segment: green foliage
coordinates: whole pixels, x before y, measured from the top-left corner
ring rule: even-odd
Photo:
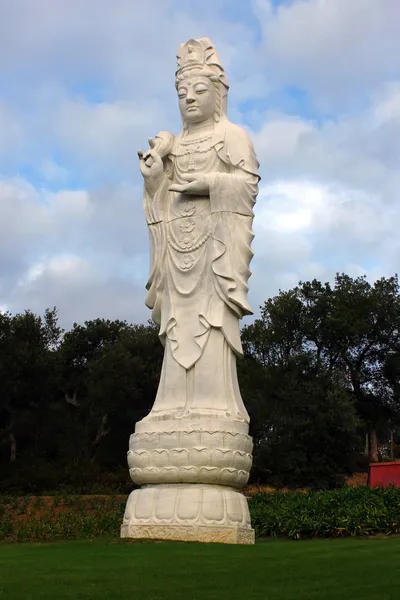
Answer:
[[[15,541],[32,541],[80,539],[87,539],[110,535],[117,536],[121,523],[126,502],[126,498],[109,496],[99,497],[59,496],[43,499],[41,509],[36,504],[36,499],[26,498],[21,498],[16,501],[7,496],[0,497],[0,513],[2,517],[0,521],[0,540]]]
[[[254,457],[253,480],[281,486],[324,488],[337,486],[359,463],[368,437],[370,461],[400,455],[400,291],[397,277],[382,278],[371,285],[365,277],[353,278],[343,274],[337,276],[333,285],[317,281],[305,282],[266,301],[261,308],[261,317],[242,331],[244,360],[237,362],[241,391],[251,419],[251,434],[254,439]],[[156,324],[134,325],[118,320],[94,319],[65,332],[58,326],[57,311],[53,308],[40,317],[28,311],[22,314],[0,313],[0,493],[39,494],[51,490],[61,493],[127,493],[130,485],[126,460],[128,440],[136,422],[148,414],[156,395],[163,354]]]
[[[44,416],[57,391],[57,350],[62,331],[57,324],[57,311],[46,310],[44,317],[36,316],[30,311],[12,316],[8,313],[0,313],[0,446],[8,443],[9,459],[12,463],[17,460],[20,439],[24,439],[27,445],[36,446],[38,433],[43,426]],[[32,429],[32,419],[34,419],[38,429]]]
[[[258,537],[286,537],[294,540],[315,537],[337,537],[400,533],[400,490],[395,488],[381,488],[371,489],[367,487],[351,488],[345,487],[337,490],[258,493],[252,496],[249,501],[252,524]],[[39,507],[35,498],[15,498],[0,495],[0,540],[17,541],[39,541],[59,539],[87,539],[106,536],[118,537],[126,501],[126,496],[61,496],[50,498],[42,498]]]
[[[242,331],[245,361],[239,372],[243,395],[251,417],[252,433],[255,439],[255,470],[253,474],[258,480],[282,485],[334,486],[354,464],[354,455],[362,451],[362,441],[368,433],[370,462],[378,460],[378,437],[386,455],[390,431],[398,431],[400,422],[399,370],[400,326],[400,290],[397,276],[378,280],[372,286],[364,277],[352,278],[343,274],[336,277],[334,286],[314,280],[307,282],[266,301],[261,308],[261,317]]]
[[[335,387],[327,377],[309,377],[300,372],[297,365],[292,365],[283,375],[280,369],[270,369],[262,422],[266,425],[254,449],[253,477],[279,487],[283,485],[297,487],[311,486],[321,488],[334,487],[342,483],[345,475],[350,469],[354,448],[360,441],[357,433],[358,421],[351,397],[346,390]],[[251,402],[248,410],[253,418],[253,406]]]
[[[0,314],[0,492],[40,494],[47,490],[75,491],[80,493],[127,492],[131,486],[126,465],[127,444],[135,423],[147,414],[155,398],[163,353],[155,325],[130,325],[126,322],[98,319],[74,326],[71,331],[64,333],[57,327],[57,312],[46,311],[44,317],[37,317],[28,311],[22,315]]]
[[[2,468],[2,478],[0,482],[0,493],[11,494],[21,496],[25,494],[35,495],[90,494],[125,494],[130,492],[133,486],[123,461],[111,471],[94,461],[82,461],[76,465],[66,464],[61,473],[57,461],[47,462],[37,457],[34,463],[36,469],[32,469],[32,462],[20,460],[15,464],[6,463],[6,468]],[[67,463],[66,456],[63,463]]]
[[[254,495],[249,502],[253,526],[258,537],[271,536],[285,536],[291,539],[318,537],[337,537],[400,533],[400,489],[392,487],[371,489],[367,487],[350,488],[346,487],[333,491],[282,492],[262,493]]]

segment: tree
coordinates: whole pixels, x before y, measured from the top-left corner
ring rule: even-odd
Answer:
[[[9,444],[9,460],[16,463],[18,452],[19,441],[23,442],[22,447],[32,444],[37,449],[43,425],[43,414],[56,388],[55,375],[56,353],[62,332],[58,326],[56,309],[46,311],[43,317],[37,316],[28,310],[22,314],[11,315],[10,313],[0,314],[0,415],[1,439]]]
[[[70,453],[69,462],[76,471],[79,465],[98,462],[111,468],[125,464],[127,441],[136,421],[145,416],[155,399],[162,358],[162,350],[155,325],[130,325],[126,322],[98,319],[86,322],[84,326],[76,325],[65,335],[60,350],[62,370],[62,387],[65,403],[61,410],[65,412],[64,429],[59,435],[68,437],[60,447]]]
[[[334,288],[315,281],[301,284],[298,290],[299,297],[307,308],[307,337],[316,353],[318,364],[335,371],[347,385],[354,395],[357,411],[365,426],[369,439],[369,456],[372,463],[378,460],[377,430],[385,429],[391,420],[397,418],[400,407],[394,393],[393,385],[385,373],[385,365],[390,354],[398,345],[400,328],[400,296],[397,276],[379,279],[372,286],[364,277],[352,278],[347,275],[336,275]]]
[[[263,427],[252,425],[257,437],[272,446],[282,434],[275,432],[285,430],[286,441],[290,439],[290,431],[295,431],[297,422],[303,422],[295,407],[302,406],[301,394],[308,395],[311,415],[313,401],[319,409],[307,426],[308,430],[319,434],[327,412],[337,420],[338,431],[347,431],[347,438],[356,449],[357,433],[360,421],[369,439],[369,457],[371,461],[378,460],[377,441],[379,434],[384,438],[398,421],[400,411],[396,365],[399,345],[400,315],[400,296],[397,276],[387,279],[383,278],[370,285],[363,276],[355,279],[343,274],[336,277],[334,286],[314,280],[310,282],[300,282],[299,286],[266,301],[261,308],[261,318],[243,330],[243,344],[248,363],[255,374],[254,362],[264,369],[264,375],[258,374],[255,380],[263,391],[265,406],[260,408],[260,394],[250,390],[244,378],[244,391],[253,415],[253,420],[263,422]],[[345,424],[340,422],[340,415],[330,408],[334,399],[350,415]],[[331,454],[337,455],[338,445],[345,442],[337,436],[332,438]],[[285,419],[287,406],[296,419]],[[316,400],[318,395],[324,401],[320,407]],[[286,456],[291,457],[287,446]],[[354,415],[355,407],[358,419]]]
[[[150,410],[155,398],[162,364],[162,347],[158,338],[157,329],[154,324],[146,325],[131,325],[124,330],[116,343],[108,343],[93,358],[89,364],[88,389],[88,397],[92,407],[95,406],[101,420],[92,444],[92,459],[100,449],[100,441],[106,442],[99,458],[104,462],[110,463],[110,457],[116,457],[119,464],[124,464],[128,439],[134,428],[135,422],[142,419]]]
[[[244,359],[238,362],[238,373],[242,394],[251,417],[251,434],[254,440],[254,461],[253,478],[285,485],[331,486],[336,484],[344,473],[353,469],[355,456],[360,456],[362,436],[368,435],[369,460],[378,460],[378,446],[381,456],[396,457],[400,428],[400,296],[397,276],[380,279],[371,285],[364,276],[355,279],[343,274],[337,276],[333,285],[317,281],[305,282],[266,301],[261,308],[261,316],[242,331]],[[63,332],[58,325],[57,312],[54,308],[40,317],[29,311],[18,315],[0,314],[0,489],[33,492],[69,484],[79,491],[87,491],[109,473],[114,473],[124,487],[128,479],[125,463],[128,438],[136,422],[148,413],[155,399],[161,368],[163,350],[154,324],[132,325],[124,321],[96,319]]]
[[[351,396],[345,388],[338,385],[328,372],[316,371],[313,356],[306,352],[295,355],[290,343],[284,344],[279,332],[276,348],[270,337],[267,347],[265,341],[268,335],[264,335],[264,355],[269,357],[263,367],[251,354],[253,342],[260,347],[260,339],[252,340],[253,329],[251,325],[244,333],[246,358],[245,363],[252,366],[248,382],[242,375],[244,369],[239,371],[242,390],[251,418],[251,431],[254,441],[254,459],[252,477],[276,485],[327,487],[338,484],[345,473],[351,470],[354,448],[360,443],[357,431],[359,425]],[[275,364],[271,360],[272,355],[277,357]],[[255,326],[260,334],[260,322]],[[254,362],[258,363],[259,369],[255,368]],[[273,320],[268,325],[275,324]]]

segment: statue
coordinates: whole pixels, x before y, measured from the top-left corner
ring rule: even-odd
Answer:
[[[152,410],[137,426],[131,438],[128,459],[132,481],[147,487],[133,491],[128,501],[121,532],[123,537],[147,537],[240,543],[252,543],[254,539],[245,498],[234,489],[246,483],[251,465],[252,442],[248,434],[249,418],[241,397],[236,372],[236,358],[242,356],[239,321],[244,315],[252,314],[247,298],[250,271],[253,211],[258,189],[258,163],[249,136],[243,129],[229,121],[226,114],[228,90],[227,78],[213,44],[206,37],[180,45],[178,52],[178,67],[175,80],[183,126],[178,137],[164,131],[149,140],[149,148],[145,153],[139,150],[140,169],[144,179],[144,210],[150,236],[151,262],[146,305],[152,309],[153,320],[160,326],[159,335],[165,349],[160,383]]]

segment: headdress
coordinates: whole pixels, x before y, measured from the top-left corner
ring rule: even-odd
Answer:
[[[200,74],[211,78],[216,89],[216,110],[214,116],[215,121],[219,122],[220,118],[226,115],[227,103],[227,96],[229,87],[226,75],[213,43],[207,38],[201,38],[197,39],[191,39],[187,42],[179,46],[177,56],[176,86],[185,76],[186,72],[193,70],[200,71]]]
[[[219,81],[227,88],[229,88],[226,75],[213,43],[207,38],[200,38],[195,40],[193,39],[179,46],[177,56],[177,67],[176,76],[178,77],[186,71],[197,68],[210,73],[217,77]]]

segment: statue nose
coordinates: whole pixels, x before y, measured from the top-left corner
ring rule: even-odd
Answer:
[[[186,101],[188,103],[193,103],[195,100],[195,98],[191,96],[187,96]]]

